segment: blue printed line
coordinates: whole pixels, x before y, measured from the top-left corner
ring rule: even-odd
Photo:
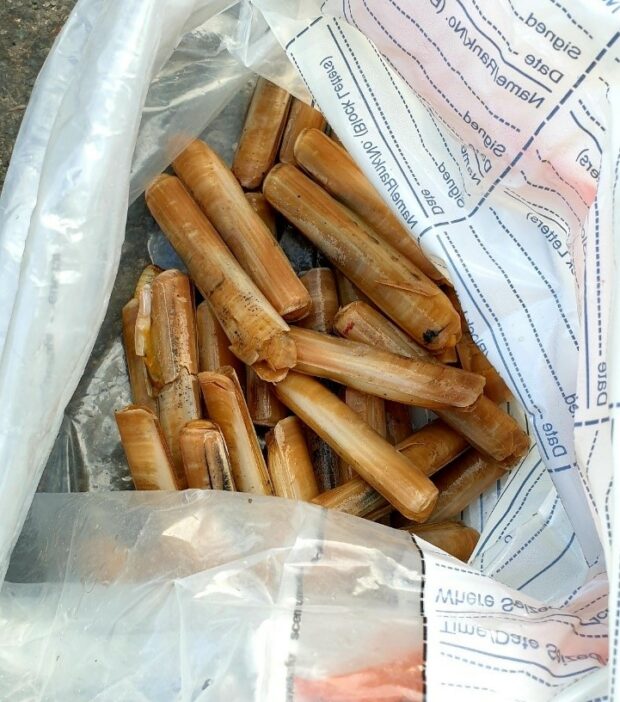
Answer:
[[[550,473],[556,473],[563,472],[569,470],[571,470],[573,466],[570,464],[554,468],[549,468],[548,471]]]
[[[478,95],[465,79],[461,72],[452,66],[439,47],[424,31],[411,16],[404,12],[396,6],[397,10],[403,14],[412,22],[428,41],[433,45],[443,58],[447,67],[458,76],[462,82],[472,95],[482,106],[488,114],[501,123],[517,131],[521,131],[516,126],[511,124],[499,115],[492,111],[489,105],[482,97]],[[416,57],[413,56],[385,27],[369,7],[366,0],[362,0],[366,10],[387,37],[402,51],[415,60],[417,64],[421,67],[426,77],[433,86],[444,98],[450,104],[460,117],[462,116],[459,110],[452,104],[441,90],[430,79],[426,71]],[[394,0],[390,0],[391,4],[395,5]]]
[[[555,513],[555,511],[559,503],[559,498],[556,496],[549,514],[539,529],[507,560],[498,568],[494,571],[494,575],[496,575],[502,571],[533,543],[549,524]]]
[[[554,559],[546,566],[532,576],[521,585],[516,588],[521,590],[545,573],[563,558],[572,545],[575,539],[575,533],[573,533],[566,546],[555,559]],[[593,635],[581,635],[590,638],[607,638],[607,636]]]
[[[538,331],[528,307],[512,282],[506,271],[494,256],[490,252],[477,234],[473,227],[469,225],[472,234],[478,243],[480,247],[504,278],[514,297],[521,306],[530,326],[548,369],[561,395],[565,397],[566,395],[559,378],[556,370],[549,357],[543,344]]]
[[[446,610],[434,609],[435,614],[447,615],[451,618],[464,618],[473,620],[486,619],[500,619],[504,621],[514,622],[521,625],[540,624],[546,625],[550,622],[569,626],[573,631],[574,635],[580,638],[589,639],[608,639],[608,634],[606,630],[606,626],[600,622],[581,622],[577,624],[559,618],[553,613],[543,618],[536,619],[526,616],[520,616],[516,614],[501,612],[482,614],[478,611]],[[605,631],[605,633],[597,634],[591,634],[581,633],[578,629],[589,626],[597,626]],[[562,613],[558,613],[558,616],[567,616]],[[574,533],[572,539],[575,539]]]
[[[614,484],[613,475],[609,482],[605,495],[605,499],[604,503],[605,509],[605,519],[606,533],[608,538],[608,542],[611,543],[612,541],[612,529],[610,507],[610,500],[611,494]]]
[[[560,674],[555,672],[546,666],[539,662],[500,654],[482,650],[442,640],[440,644],[446,646],[495,659],[517,663],[523,668],[518,670],[491,666],[471,661],[477,665],[502,672],[520,674],[524,674],[542,683],[549,687],[557,687],[552,683],[550,683],[544,679],[534,675],[522,667],[525,666],[532,666],[542,670],[551,677],[560,680],[583,675],[594,670],[598,670],[601,666],[591,666],[587,668],[569,673]],[[451,655],[445,653],[442,655]]]
[[[438,166],[438,162],[435,158],[433,153],[427,148],[417,123],[406,101],[394,81],[392,76],[383,62],[381,62],[384,69],[399,97],[402,104],[406,110],[416,131],[422,147],[436,166]],[[390,130],[390,134],[394,140],[389,121],[386,118],[381,107],[364,75],[364,79],[369,91],[373,97],[374,102],[381,115],[386,126]],[[349,46],[343,33],[340,32],[348,48],[355,60],[358,71],[362,74],[361,68]],[[399,152],[404,160],[404,156],[399,147]],[[413,175],[413,171],[407,162],[409,169]],[[379,55],[375,48],[375,54]]]
[[[598,79],[605,84],[606,88],[605,92],[605,96],[609,104],[609,92],[610,86],[608,82],[602,77],[598,75]]]
[[[550,0],[550,2],[561,10],[571,22],[575,26],[583,32],[589,39],[593,39],[593,35],[575,20],[568,10],[556,0]]]
[[[512,48],[508,39],[496,25],[487,18],[484,15],[482,11],[475,1],[476,0],[471,0],[472,4],[475,8],[483,21],[494,29],[500,37],[505,43],[509,52],[518,57],[519,53]]]
[[[427,149],[417,124],[411,112],[408,104],[394,80],[390,70],[380,54],[374,45],[371,45],[374,51],[392,84],[411,119],[415,127],[423,147],[437,167],[438,163],[431,152]],[[465,186],[465,179],[459,163],[450,150],[442,132],[439,128],[432,114],[430,114],[424,100],[421,100],[435,127],[443,143],[446,150],[459,171],[463,184],[463,188],[467,195],[471,196]],[[396,68],[396,71],[401,79],[404,78]],[[420,98],[417,91],[413,90],[417,97]]]
[[[511,370],[508,365],[495,335],[494,326],[490,324],[477,301],[471,293],[471,286],[466,285],[460,272],[454,263],[450,254],[441,240],[439,242],[455,274],[461,281],[463,286],[485,323],[494,341],[496,349],[502,361],[504,368],[512,383],[523,406],[527,408],[528,406],[521,392],[522,387],[529,399],[529,406],[539,414],[540,410],[535,403],[524,380],[519,367],[515,360],[511,350],[508,346],[505,334],[497,316],[493,311],[485,297],[482,295],[475,279],[471,274],[460,253],[454,245],[447,232],[444,232],[445,236],[457,257],[461,265],[466,272],[471,283],[493,318],[496,327],[502,336],[505,348],[510,356],[515,371],[520,381],[520,385],[516,383]]]
[[[444,687],[449,687],[453,688],[474,690],[481,691],[487,691],[492,693],[497,694],[497,690],[493,688],[482,687],[473,685],[469,685],[463,684],[440,681],[440,685]]]
[[[485,37],[497,50],[501,59],[505,64],[524,77],[528,79],[551,94],[552,89],[507,60],[503,55],[501,49],[494,40],[490,38],[487,34],[480,29],[469,14],[460,0],[456,0],[458,4],[471,23],[481,35]]]
[[[420,200],[416,191],[412,186],[407,175],[403,169],[400,160],[396,158],[381,129],[380,128],[374,113],[371,109],[365,97],[350,65],[343,52],[342,48],[338,42],[330,26],[327,28],[345,64],[361,98],[365,105],[371,118],[374,123],[383,142],[386,148],[389,152],[406,182],[411,192],[414,196],[425,217],[428,216],[425,208]],[[411,176],[417,181],[415,174],[410,173]]]
[[[450,149],[442,132],[437,123],[431,110],[430,111],[425,102],[423,102],[422,105],[426,111],[434,125],[440,138],[442,141],[445,148],[458,170],[461,179],[461,183],[464,191],[468,197],[472,197],[465,184],[466,180],[459,162]]]
[[[607,130],[604,125],[594,117],[594,115],[590,112],[586,106],[585,102],[580,98],[578,98],[578,102],[586,114],[594,123],[594,124],[604,132]]]
[[[578,341],[567,317],[564,311],[559,298],[555,289],[548,280],[534,260],[510,230],[500,219],[496,211],[490,207],[489,210],[494,216],[498,224],[512,240],[527,259],[530,264],[537,273],[551,294],[555,301],[563,321],[574,345],[578,350]]]
[[[529,180],[522,169],[520,172],[525,182],[529,185],[537,189],[552,193],[558,196],[570,210],[577,220],[580,222],[582,218],[578,215],[568,201],[560,192],[553,188],[535,183]]]
[[[483,546],[486,544],[497,527],[503,524],[502,529],[497,537],[498,542],[503,537],[510,526],[523,509],[529,496],[543,476],[543,471],[539,472],[536,478],[529,487],[522,499],[520,504],[513,510],[516,500],[532,475],[540,465],[542,461],[538,460],[535,465],[528,474],[515,493],[508,506],[484,541]],[[505,523],[502,521],[512,512],[511,518]]]
[[[549,165],[555,174],[559,179],[562,182],[572,189],[572,190],[586,207],[589,207],[588,203],[585,200],[575,186],[561,176],[561,175],[556,169],[552,162],[546,159],[542,158],[540,151],[536,147],[535,151],[537,158],[543,163]]]
[[[620,32],[616,32],[610,39],[559,102],[539,125],[534,132],[528,139],[518,153],[495,180],[486,192],[468,215],[449,221],[432,224],[422,231],[418,239],[420,239],[429,231],[435,228],[446,226],[460,222],[474,215],[499,184],[521,159],[536,137],[549,122],[559,109],[559,106],[564,104],[576,89],[597,64],[605,54],[617,40],[620,35]],[[510,7],[514,10],[509,0],[508,0]]]
[[[598,353],[600,359],[602,356],[603,334],[602,323],[602,306],[601,275],[600,237],[599,216],[598,197],[594,202],[595,224],[595,260],[596,274],[595,281],[596,285],[597,329]]]
[[[616,161],[614,171],[614,185],[612,191],[612,213],[617,211],[615,206],[616,200],[616,192],[618,184],[619,179],[618,175],[620,163],[620,149],[617,154]]]
[[[586,463],[586,469],[585,474],[589,479],[589,474],[591,461],[597,442],[600,430],[597,429],[594,435],[593,439]]]
[[[525,22],[525,18],[518,13],[515,9],[511,1],[512,0],[507,0],[509,6],[513,13],[517,18],[523,22]]]
[[[588,426],[594,426],[594,425],[606,423],[610,421],[610,416],[605,416],[605,417],[584,421],[578,421],[574,422],[574,428],[578,428]]]
[[[603,599],[608,599],[608,593],[605,593],[590,601],[586,604],[575,610],[575,612],[579,612],[584,610]],[[578,593],[582,589],[581,587],[575,592]],[[566,600],[565,605],[569,601],[571,600]]]
[[[548,462],[549,458],[549,455],[546,447],[546,443],[541,435],[540,435],[538,427],[535,422],[533,425],[533,430],[536,438],[536,442],[540,449],[543,451],[544,455],[545,462]]]
[[[488,581],[488,577],[482,573],[474,570],[468,570],[464,568],[461,568],[438,561],[434,565],[436,566],[434,567],[457,572],[467,576],[475,576]]]
[[[324,19],[324,17],[318,17],[309,24],[309,25],[302,30],[296,35],[286,44],[285,49],[288,52],[289,47],[299,38],[308,31],[316,24],[320,21]]]
[[[602,150],[600,145],[598,141],[591,131],[590,131],[580,123],[575,114],[571,109],[569,112],[573,120],[580,129],[584,132],[589,135],[596,145],[598,151],[602,156]]]
[[[435,614],[445,615],[452,617],[461,617],[473,619],[481,619],[488,618],[495,619],[500,618],[526,624],[533,623],[538,623],[545,624],[548,620],[557,623],[570,625],[575,630],[586,627],[597,626],[607,631],[605,623],[596,621],[585,621],[577,615],[553,609],[549,612],[536,617],[530,615],[517,613],[518,612],[492,611],[482,614],[480,610],[466,610],[449,608],[451,609],[434,609]],[[602,635],[596,634],[582,635],[587,638],[607,638],[607,633]],[[559,619],[559,617],[565,617],[568,619],[577,619],[578,623]],[[435,602],[439,599],[436,597]]]
[[[539,216],[551,221],[559,227],[564,234],[568,235],[570,231],[570,226],[566,221],[557,211],[538,203],[533,202],[527,199],[510,188],[506,187],[504,190],[505,194],[520,203],[528,206]],[[559,218],[561,222],[549,215],[541,212],[535,208],[539,208],[554,215]]]

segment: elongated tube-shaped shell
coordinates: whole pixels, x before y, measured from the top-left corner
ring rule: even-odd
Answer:
[[[136,354],[135,345],[136,322],[139,304],[138,300],[134,298],[123,307],[122,314],[122,325],[123,341],[133,404],[145,406],[157,415],[158,411],[157,401],[153,394],[145,363],[143,357]]]
[[[173,176],[161,175],[149,186],[145,198],[150,211],[185,264],[203,296],[210,304],[231,343],[231,347],[236,356],[249,365],[256,364],[255,370],[266,379],[281,379],[296,362],[295,344],[288,335],[289,328],[237,262],[210,223],[179,180]]]
[[[171,457],[157,418],[148,408],[135,405],[131,405],[121,410],[116,412],[115,416],[121,439],[134,484],[137,490],[176,490],[180,489],[176,479]]]
[[[195,420],[190,422],[181,430],[179,440],[180,448],[187,481],[187,487],[191,489],[211,489],[211,482],[206,460],[204,440],[204,430],[200,425],[203,423],[210,425],[214,424],[205,420]]]
[[[390,244],[399,252],[413,262],[424,274],[433,279],[440,281],[443,277],[428,259],[415,241],[410,230],[406,228],[391,210],[374,187],[345,150],[320,130],[310,128],[300,133],[297,139],[294,152],[298,164],[335,198],[365,220],[379,236]]]
[[[275,212],[267,200],[262,192],[248,192],[244,194],[252,208],[266,225],[273,237],[277,239],[277,225]]]
[[[441,420],[436,420],[423,427],[395,446],[399,451],[423,470],[425,474],[430,476],[456,458],[469,447],[467,440],[461,435],[452,429]]]
[[[371,511],[364,515],[365,519],[386,525],[391,527],[391,516],[394,512],[393,506],[386,502],[385,504]]]
[[[509,402],[512,396],[511,392],[504,381],[483,352],[477,345],[473,338],[456,292],[452,289],[445,291],[461,318],[462,322],[463,334],[456,347],[458,358],[463,369],[478,373],[484,376],[486,380],[484,394],[491,400],[496,403]]]
[[[134,296],[137,300],[140,296],[141,292],[146,285],[150,286],[156,276],[157,277],[164,270],[155,264],[148,264],[142,271],[136,284]]]
[[[297,139],[304,130],[311,129],[321,132],[326,128],[326,120],[320,112],[304,102],[296,98],[293,99],[282,139],[279,157],[281,162],[286,163],[296,163],[294,150]]]
[[[439,496],[434,510],[429,519],[436,523],[456,517],[473,501],[506,473],[500,465],[486,458],[476,451],[470,450],[434,476],[434,481],[439,491]]]
[[[134,339],[136,355],[143,357],[150,377],[152,373],[159,378],[162,375],[158,369],[153,373],[153,368],[149,369],[148,366],[155,363],[154,355],[152,350],[151,327],[152,289],[150,284],[145,284],[140,289],[138,299],[138,309],[136,317]]]
[[[435,356],[436,360],[442,363],[447,364],[454,364],[458,362],[459,358],[455,347],[450,347]],[[470,368],[464,368],[464,370],[473,370]]]
[[[225,441],[221,432],[219,428],[206,431],[204,437],[204,445],[207,465],[212,489],[217,490],[232,491],[236,491],[236,487],[230,463],[230,459]]]
[[[187,424],[180,432],[180,444],[187,481],[188,488],[235,491],[228,452],[224,438],[218,427],[213,422],[206,420],[195,420]]]
[[[386,499],[361,478],[355,477],[332,489],[323,492],[312,499],[312,503],[331,509],[362,517],[385,505]]]
[[[386,437],[391,444],[395,445],[408,438],[412,430],[411,420],[408,406],[403,404],[388,401],[385,403],[386,421]]]
[[[484,383],[483,377],[454,368],[377,350],[367,345],[299,328],[293,328],[290,333],[295,342],[297,350],[296,371],[329,379],[382,398],[431,409],[449,406],[470,406],[481,394]]]
[[[294,166],[279,164],[272,169],[265,180],[263,191],[270,203],[297,227],[357,286],[388,316],[420,344],[434,352],[456,344],[461,335],[461,320],[449,300],[436,284],[389,244],[378,237],[367,225]]]
[[[369,298],[363,293],[339,270],[335,269],[334,273],[336,280],[338,292],[338,297],[340,306],[344,306],[356,301],[361,300],[370,304],[371,304]]]
[[[247,367],[246,372],[246,399],[248,407],[253,423],[261,426],[274,427],[278,422],[286,417],[289,413],[287,409],[277,398],[270,383],[262,380],[258,377],[251,367]]]
[[[494,459],[501,462],[507,467],[515,463],[526,453],[529,446],[529,438],[513,418],[497,406],[483,394],[468,408],[454,408],[437,410],[438,416],[464,437],[474,446]],[[416,348],[407,349],[406,338],[399,337],[400,331],[378,312],[361,303],[354,303],[345,310],[341,310],[334,323],[335,329],[346,338],[371,345],[377,348],[413,358],[419,356]]]
[[[306,438],[316,479],[320,492],[332,489],[339,483],[339,458],[332,448],[312,430],[306,427]]]
[[[190,279],[184,274],[174,269],[163,272],[152,279],[152,283],[143,287],[141,293],[143,299],[150,290],[151,300],[151,314],[148,341],[145,345],[145,361],[152,384],[156,387],[160,422],[172,458],[179,485],[185,487],[185,477],[179,443],[179,432],[187,422],[200,417],[200,402],[196,377],[198,366],[195,317]]]
[[[268,432],[266,439],[268,458],[268,466],[274,492],[277,496],[305,501],[309,501],[318,494],[318,488],[305,439],[303,428],[299,420],[292,416],[279,421],[272,431]]]
[[[431,476],[449,463],[467,448],[467,442],[440,421],[435,421],[417,431],[400,444],[395,447],[427,476]],[[354,477],[336,488],[324,492],[312,501],[318,504],[359,516],[365,516],[384,505],[384,500],[367,482],[358,477]]]
[[[473,340],[472,336],[467,331],[459,341],[456,348],[459,360],[463,369],[478,373],[486,379],[484,394],[492,401],[496,403],[506,402],[511,399],[511,392],[499,374]]]
[[[514,419],[483,394],[471,407],[462,409],[454,408],[437,411],[437,415],[447,424],[455,430],[465,436],[471,445],[501,464],[505,469],[513,466],[526,454],[530,444],[529,438]]]
[[[208,416],[219,426],[228,447],[232,472],[235,484],[239,491],[266,495],[273,494],[266,466],[242,391],[233,369],[225,366],[219,373],[207,372],[200,373],[198,377],[207,408]]]
[[[386,426],[385,405],[385,401],[380,398],[360,391],[350,387],[345,387],[345,403],[361,418],[382,437],[386,439],[387,430]]]
[[[289,110],[291,97],[289,93],[264,78],[259,78],[246,116],[239,143],[234,158],[232,169],[236,177],[245,189],[257,189],[261,184],[264,177],[275,161]]]
[[[339,455],[354,467],[356,472],[379,492],[403,514],[412,519],[423,521],[431,512],[436,498],[436,489],[421,471],[376,433],[349,408],[332,393],[312,378],[292,372],[285,379],[276,385],[276,394],[296,415],[332,446]]]
[[[205,300],[197,306],[196,320],[198,343],[199,371],[216,371],[223,366],[230,366],[234,368],[241,380],[244,369],[244,364],[232,352],[229,347],[230,343],[223,329],[209,303]]]
[[[152,300],[151,305],[151,352],[155,358],[155,366],[160,377],[152,380],[161,386],[171,383],[180,375],[182,368],[194,376],[198,371],[198,362],[196,324],[191,285],[188,277],[179,271],[173,269],[164,272],[155,277],[151,285]],[[150,356],[147,352],[147,364]]]
[[[159,392],[158,396],[159,416],[162,430],[171,453],[178,483],[182,489],[186,487],[186,480],[179,440],[181,430],[189,422],[201,417],[200,394],[196,376],[190,374],[183,368],[177,378],[163,387]]]
[[[308,313],[311,304],[310,297],[270,230],[248,201],[233,174],[217,154],[204,142],[195,139],[174,161],[173,168],[198,203],[242,267],[280,315],[290,321],[302,318]]]
[[[362,300],[357,300],[341,307],[334,320],[333,329],[344,338],[365,343],[373,347],[408,357],[434,362],[436,358],[412,339],[377,310]]]
[[[298,323],[300,327],[331,334],[334,318],[339,308],[338,293],[334,276],[330,268],[313,268],[300,276],[301,281],[308,291],[311,298],[312,304],[310,313]]]
[[[387,432],[386,422],[385,401],[381,398],[355,389],[347,386],[344,393],[344,401],[355,413],[383,438],[386,438]],[[342,461],[340,467],[339,482],[343,483],[355,477],[356,475],[352,467]]]
[[[461,523],[448,521],[438,523],[413,525],[405,528],[410,533],[446,552],[456,558],[464,562],[468,561],[476,546],[480,536],[476,530]]]

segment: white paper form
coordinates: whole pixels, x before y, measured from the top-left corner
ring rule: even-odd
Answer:
[[[515,591],[500,587],[491,579],[468,569],[437,553],[426,557],[425,613],[428,618],[426,687],[428,700],[443,700],[458,696],[462,700],[521,702],[555,699],[560,691],[564,693],[604,667],[607,661],[607,584],[603,575],[593,579],[560,608],[548,605]]]
[[[584,517],[596,502],[592,486],[581,478],[573,441],[575,414],[597,401],[591,382],[583,396],[576,391],[580,347],[584,364],[595,368],[593,350],[604,361],[605,300],[596,296],[593,311],[579,303],[594,290],[588,255],[589,223],[601,208],[595,201],[600,172],[600,128],[605,100],[605,75],[615,71],[618,34],[614,8],[566,7],[556,1],[530,7],[522,3],[495,3],[490,7],[460,0],[435,0],[421,3],[369,0],[323,3],[324,17],[291,40],[287,50],[336,132],[427,251],[443,260],[455,284],[473,331],[530,415],[541,452],[589,561],[594,563],[599,551],[593,522]],[[592,351],[588,340],[593,332],[597,342]],[[599,269],[604,254],[598,249]],[[373,47],[360,32],[376,42]]]

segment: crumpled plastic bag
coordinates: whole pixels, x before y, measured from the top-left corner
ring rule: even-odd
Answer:
[[[80,0],[45,64],[26,113],[0,203],[0,402],[4,412],[0,435],[0,562],[4,570],[63,418],[63,412],[87,364],[111,294],[120,256],[127,206],[186,143],[205,128],[246,84],[254,70],[317,103],[356,160],[455,284],[474,334],[523,405],[539,449],[467,511],[466,519],[483,532],[469,569],[424,546],[425,559],[408,567],[419,583],[423,612],[403,603],[402,621],[423,622],[422,684],[430,700],[457,692],[464,699],[593,699],[616,690],[606,668],[608,616],[616,628],[617,546],[613,542],[616,385],[614,350],[614,208],[619,141],[613,120],[618,80],[616,2],[551,4],[533,9],[511,0],[491,3],[432,0],[411,6],[391,0],[217,2],[148,0],[138,4]],[[75,585],[69,568],[55,585],[48,567],[17,578],[25,551],[21,546],[2,594],[3,627],[22,632],[0,651],[0,669],[11,671],[11,699],[57,699],[78,696],[85,679],[92,679],[99,700],[113,694],[113,684],[93,674],[100,659],[87,655],[59,680],[45,652],[67,640],[80,652],[85,641],[67,634],[114,620],[113,601],[124,600],[120,583],[109,584],[94,608],[78,612],[90,583]],[[328,628],[314,629],[302,654],[322,659],[304,668],[308,687],[281,688],[282,671],[256,667],[264,677],[243,689],[255,699],[287,699],[292,694],[361,700],[380,670],[404,681],[416,667],[420,649],[386,660],[351,626],[351,659],[328,666],[321,656]],[[184,523],[195,510],[187,495],[98,495],[37,496],[30,519],[47,520],[22,538],[53,561],[65,548],[56,528],[99,509],[104,540],[119,534],[119,504],[139,504],[153,546],[134,555],[146,561],[162,548],[159,521],[169,508],[180,510],[172,524]],[[381,540],[406,538],[351,518],[329,514],[327,522],[343,520],[357,560],[388,548]],[[166,651],[165,636],[183,642],[185,620],[176,613],[171,629],[147,626],[154,612],[138,610],[129,619],[141,648]],[[197,699],[195,678],[181,654],[157,672],[179,699]],[[147,680],[136,676],[128,689],[136,698],[157,699]],[[111,414],[91,423],[89,436],[111,436]],[[55,459],[70,476],[74,452],[55,446]],[[72,527],[73,549],[91,551],[89,535]],[[177,576],[166,570],[149,574],[165,588],[176,587]],[[285,502],[270,500],[270,519],[287,521]],[[228,651],[245,651],[254,630],[242,632]],[[211,574],[204,546],[194,573]],[[31,682],[23,679],[34,658],[42,675]],[[349,612],[346,605],[328,620],[338,628]],[[114,660],[124,681],[132,673],[123,657]],[[363,549],[355,540],[356,530],[371,528]],[[612,611],[608,615],[605,565],[610,574]],[[251,524],[257,504],[246,505],[240,515]],[[40,549],[50,529],[60,542]],[[203,498],[226,509],[228,496]],[[282,530],[288,540],[300,531],[295,523]],[[99,559],[85,568],[96,583]],[[60,519],[45,507],[59,499]],[[336,559],[328,564],[330,578],[340,570]],[[382,645],[391,640],[388,628],[381,630]],[[89,464],[91,447],[78,446]],[[352,592],[359,581],[351,575],[346,582]],[[201,592],[189,598],[199,608]],[[236,564],[233,547],[225,556]]]

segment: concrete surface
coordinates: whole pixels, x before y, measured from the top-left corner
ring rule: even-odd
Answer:
[[[56,36],[62,27],[76,0],[0,0],[0,190],[3,184],[13,146],[32,87],[39,71]]]

